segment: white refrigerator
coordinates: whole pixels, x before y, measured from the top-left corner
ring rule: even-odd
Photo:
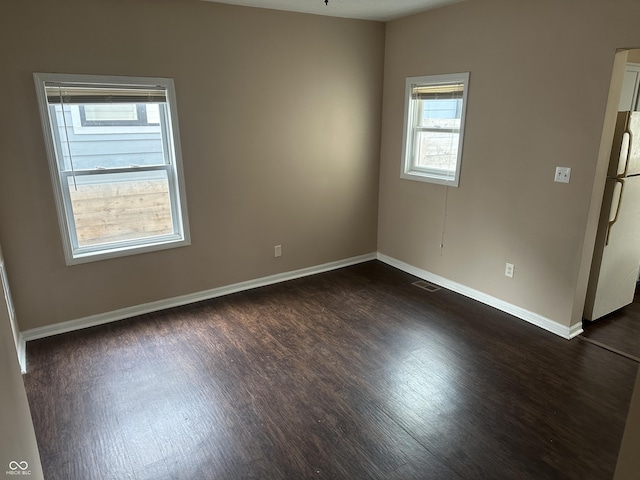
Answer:
[[[585,320],[596,320],[633,302],[640,266],[640,112],[618,112],[617,121],[601,213],[599,226],[587,293],[584,315]]]

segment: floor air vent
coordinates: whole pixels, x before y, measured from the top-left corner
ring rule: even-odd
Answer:
[[[441,289],[441,287],[428,282],[423,280],[418,280],[420,281],[413,282],[412,284],[418,287],[428,291],[431,292],[435,292]]]

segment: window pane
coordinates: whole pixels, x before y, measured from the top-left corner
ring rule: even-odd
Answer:
[[[78,105],[58,105],[49,106],[56,113],[52,116],[56,123],[54,131],[55,139],[59,151],[57,156],[61,171],[121,168],[140,166],[160,165],[169,163],[169,159],[165,152],[162,131],[159,125],[146,127],[142,129],[138,125],[120,126],[114,131],[113,124],[91,127],[91,134],[84,133],[77,128],[81,126]],[[165,109],[158,106],[158,119]],[[89,105],[84,105],[85,115]],[[131,105],[138,110],[136,104]],[[94,110],[94,114],[100,113]]]
[[[420,169],[441,169],[455,171],[458,150],[459,134],[455,133],[424,131],[417,131],[416,135],[415,168]]]
[[[444,170],[454,172],[457,159],[462,98],[446,98],[440,99],[414,100],[419,110],[418,128],[430,129],[427,131],[416,131],[415,138],[416,143],[414,161],[414,168],[421,170]],[[439,133],[439,129],[444,130]]]
[[[422,101],[422,114],[419,120],[420,126],[435,128],[454,128],[459,129],[460,126],[462,99],[447,99],[445,100],[428,100]]]
[[[147,171],[126,173],[85,175],[75,177],[75,186],[73,176],[67,177],[67,184],[69,189],[78,245],[81,247],[147,238],[174,233],[169,192],[169,182],[166,171]]]
[[[150,124],[156,124],[156,125],[160,123],[160,105],[156,104],[146,104],[147,123]]]
[[[136,104],[98,104],[94,105],[86,104],[84,108],[86,120],[95,122],[106,121],[134,121],[138,120]]]

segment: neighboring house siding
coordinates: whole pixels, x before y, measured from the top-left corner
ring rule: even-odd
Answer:
[[[77,117],[72,114],[71,110],[74,106],[65,106],[66,126],[66,134],[69,140],[74,169],[114,168],[120,166],[163,164],[163,153],[161,135],[157,127],[158,132],[145,132],[145,130],[152,130],[154,127],[127,127],[132,130],[141,130],[140,132],[130,133],[83,133]],[[65,138],[65,122],[62,117],[62,113],[58,108],[57,113],[59,127],[56,142],[65,159],[66,168],[71,169],[69,150],[60,143],[59,138]],[[100,127],[92,127],[86,130],[94,131]],[[105,131],[115,130],[114,128],[104,127]]]

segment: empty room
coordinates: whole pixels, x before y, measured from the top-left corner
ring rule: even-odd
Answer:
[[[612,177],[608,169],[619,138],[619,112],[636,119],[640,78],[640,2],[629,0],[409,0],[405,1],[325,0],[211,1],[193,0],[28,0],[4,5],[0,21],[0,83],[6,95],[0,133],[0,355],[0,475],[65,480],[158,479],[638,479],[640,300],[636,291],[640,254],[615,257],[625,275],[607,278],[598,253],[616,243],[624,224],[640,225],[639,208],[627,208],[633,195],[631,170]],[[618,297],[628,298],[612,306],[601,298],[601,282]],[[627,235],[628,245],[640,244],[636,233]]]

